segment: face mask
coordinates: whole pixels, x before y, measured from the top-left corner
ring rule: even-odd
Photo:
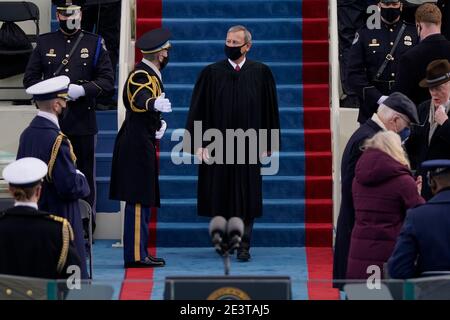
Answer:
[[[409,128],[405,127],[402,131],[398,132],[399,137],[400,136],[402,143],[404,143],[409,137],[411,132]]]
[[[400,17],[401,12],[400,8],[381,8],[381,15],[386,22],[389,23],[393,23],[396,19]]]
[[[165,57],[164,57],[162,62],[160,62],[160,70],[164,69],[168,63],[169,61],[169,56]]]
[[[237,60],[243,55],[241,52],[241,48],[247,44],[243,44],[242,46],[236,47],[232,47],[225,45],[224,49],[225,53],[225,54],[229,59],[233,61]]]
[[[69,19],[67,20],[59,20],[59,25],[61,30],[65,33],[70,35],[76,33],[80,28],[81,19]]]

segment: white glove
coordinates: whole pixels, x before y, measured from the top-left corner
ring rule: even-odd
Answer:
[[[155,137],[155,138],[159,140],[160,139],[162,138],[167,128],[167,123],[163,120],[161,120],[161,127],[157,132],[156,130]]]
[[[154,105],[154,109],[163,113],[170,112],[172,111],[171,106],[170,100],[165,98],[165,93],[163,93],[155,100]]]
[[[83,96],[85,96],[85,92],[84,88],[80,85],[72,84],[70,84],[68,89],[68,93],[69,97],[73,100],[77,100],[79,98]]]
[[[385,95],[383,95],[379,98],[378,103],[380,106],[383,102],[384,104],[384,101],[389,97]]]
[[[84,177],[86,176],[80,171],[81,170],[76,169],[76,173],[82,175]]]

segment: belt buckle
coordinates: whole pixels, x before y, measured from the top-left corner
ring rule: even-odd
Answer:
[[[67,65],[69,61],[67,59],[63,59],[62,62],[63,65]]]

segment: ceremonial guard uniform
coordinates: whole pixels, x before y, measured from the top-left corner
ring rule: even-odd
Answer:
[[[70,80],[66,75],[42,81],[27,89],[27,94],[32,94],[37,105],[41,109],[38,114],[20,136],[17,158],[32,157],[38,158],[48,164],[49,170],[43,185],[42,195],[39,201],[40,209],[65,218],[70,222],[74,230],[75,242],[80,258],[85,259],[85,249],[83,228],[78,199],[86,197],[90,192],[88,183],[85,176],[76,168],[76,159],[70,142],[60,129],[56,112],[51,114],[48,105],[44,110],[44,104],[57,104],[65,106],[66,103],[64,99],[68,97],[67,92]],[[82,274],[87,277],[86,264],[82,263]]]
[[[0,213],[0,274],[53,279],[66,278],[73,273],[67,274],[68,266],[80,266],[80,259],[76,251],[73,241],[73,232],[70,224],[67,219],[38,210],[36,201],[18,201],[17,199],[14,207]],[[42,180],[47,175],[47,165],[41,160],[34,158],[23,158],[8,165],[3,171],[3,177],[16,194],[17,190],[31,189],[35,191],[40,187]]]
[[[88,180],[91,192],[86,199],[95,211],[96,188],[95,181],[95,155],[96,135],[98,131],[95,110],[96,98],[105,93],[112,92],[114,85],[114,76],[109,56],[104,46],[102,38],[97,35],[77,29],[77,24],[81,18],[80,6],[72,5],[72,1],[53,1],[57,6],[57,14],[60,20],[60,29],[55,32],[40,35],[37,41],[37,45],[30,58],[24,77],[24,86],[27,88],[42,80],[61,75],[67,75],[70,79],[69,94],[73,101],[68,102],[68,111],[59,119],[62,132],[69,137],[78,160],[77,165],[79,170],[83,172]],[[65,21],[61,18],[69,16]]]
[[[356,33],[349,55],[347,65],[347,85],[350,90],[356,93],[360,101],[360,108],[358,117],[358,121],[361,125],[377,111],[378,105],[382,96],[388,96],[393,91],[399,58],[409,49],[413,47],[418,41],[417,31],[414,26],[404,23],[400,20],[397,22],[389,24],[382,20],[380,28],[369,29],[366,25]],[[400,2],[397,0],[381,0],[380,3],[395,3]]]
[[[160,71],[167,64],[170,32],[164,29],[157,29],[144,34],[137,42],[137,47],[141,49],[145,58],[138,63],[127,79],[123,93],[123,100],[126,110],[126,118],[116,138],[112,164],[110,191],[110,199],[126,201],[124,228],[124,253],[125,267],[144,267],[161,266],[165,264],[163,259],[153,257],[148,254],[148,226],[150,219],[151,207],[160,207],[160,202],[156,140],[161,138],[166,128],[166,124],[161,117],[161,112],[171,112],[170,102],[165,97]],[[152,55],[156,60],[152,62],[145,59],[147,55]]]

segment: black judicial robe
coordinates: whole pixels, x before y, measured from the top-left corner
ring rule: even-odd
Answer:
[[[194,154],[199,146],[195,143],[194,130],[194,121],[202,121],[202,132],[214,128],[219,130],[222,134],[225,143],[226,129],[241,129],[245,131],[249,129],[280,129],[276,88],[273,76],[269,68],[265,65],[258,62],[247,60],[240,71],[235,71],[227,59],[207,66],[201,73],[194,88],[186,127],[192,138],[189,144],[185,136],[184,143],[185,152]],[[237,216],[243,218],[258,217],[262,215],[262,189],[261,166],[259,161],[255,164],[251,164],[247,155],[245,164],[226,164],[227,153],[223,149],[223,164],[209,164],[203,163],[199,165],[198,182],[197,207],[199,216],[213,216],[220,215],[226,217]],[[267,150],[258,150],[259,154],[265,151],[279,151],[275,148],[270,147],[270,137]],[[247,138],[245,150],[248,156],[249,146]],[[212,142],[204,141],[201,147],[206,147]]]

